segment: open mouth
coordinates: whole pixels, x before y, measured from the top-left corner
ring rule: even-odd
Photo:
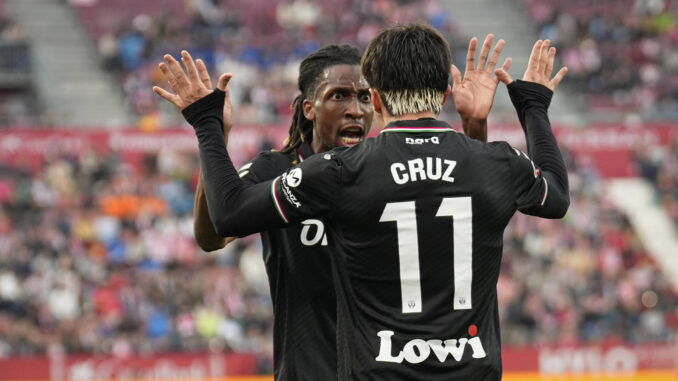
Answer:
[[[363,140],[364,136],[364,127],[357,125],[351,125],[345,127],[340,130],[339,135],[345,145],[350,146],[354,145],[358,143]]]

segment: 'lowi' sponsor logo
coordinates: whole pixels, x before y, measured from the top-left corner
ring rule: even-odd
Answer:
[[[380,349],[376,361],[384,362],[401,363],[404,361],[415,364],[425,361],[432,352],[441,363],[446,361],[451,356],[456,362],[461,361],[467,345],[471,348],[471,354],[473,358],[485,358],[486,354],[479,337],[452,339],[443,340],[433,339],[426,340],[420,339],[414,339],[409,341],[400,352],[394,355],[393,352],[392,337],[395,332],[388,330],[383,330],[376,333],[380,338]],[[471,326],[469,332],[473,337],[477,332],[475,326]]]

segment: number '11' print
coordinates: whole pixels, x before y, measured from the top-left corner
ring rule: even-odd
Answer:
[[[398,246],[402,304],[402,313],[420,313],[422,310],[421,281],[419,265],[419,249],[417,230],[415,201],[407,201],[403,202],[394,202],[386,204],[379,222],[396,222],[398,235]],[[435,217],[451,217],[453,225],[452,245],[454,250],[454,288],[453,306],[454,310],[472,309],[471,293],[472,273],[472,202],[471,197],[454,197],[452,198],[444,198],[437,212]],[[441,242],[441,244],[448,244],[448,242]]]

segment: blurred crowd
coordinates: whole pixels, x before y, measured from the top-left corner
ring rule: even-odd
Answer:
[[[586,104],[594,110],[612,111],[619,110],[637,113],[646,119],[658,118],[673,119],[678,117],[678,30],[678,0],[522,0],[540,31],[541,37],[551,39],[559,50],[560,59],[569,69],[567,82],[578,92],[587,94]]]
[[[678,328],[678,295],[651,258],[627,219],[603,193],[603,182],[594,167],[571,159],[568,165],[570,182],[571,206],[564,220],[545,220],[517,214],[505,232],[503,260],[498,289],[503,339],[502,343],[508,345],[554,344],[628,343],[672,341]]]
[[[119,356],[176,350],[183,351],[230,350],[256,352],[264,359],[271,359],[272,310],[259,240],[254,237],[244,239],[215,254],[201,253],[193,238],[192,225],[193,195],[198,165],[197,156],[164,152],[133,166],[115,156],[102,156],[89,152],[76,157],[60,156],[46,158],[44,166],[35,171],[21,165],[0,167],[0,357],[57,352],[108,354]]]
[[[255,236],[241,239],[219,251],[210,254],[199,251],[192,234],[193,193],[199,168],[195,155],[165,151],[133,165],[114,155],[102,156],[90,151],[77,156],[54,155],[37,168],[20,165],[0,165],[0,357],[58,352],[107,354],[118,356],[169,351],[229,350],[255,352],[261,357],[262,373],[271,371],[272,309],[259,239]],[[624,216],[602,194],[601,180],[592,168],[572,162],[570,166],[572,205],[564,221],[549,221],[518,215],[507,229],[502,270],[498,286],[504,346],[555,343],[596,343],[618,340],[634,342],[671,340],[678,326],[678,297],[648,255]]]
[[[235,107],[234,121],[247,124],[256,123],[288,122],[291,116],[290,102],[299,94],[296,85],[299,63],[306,55],[329,43],[350,43],[362,50],[378,31],[394,22],[427,21],[447,35],[455,53],[455,62],[464,63],[467,43],[456,29],[450,17],[437,0],[388,0],[370,1],[348,0],[315,1],[305,0],[286,0],[273,2],[262,0],[193,0],[181,2],[170,12],[165,2],[148,0],[131,8],[143,6],[146,13],[136,12],[120,19],[107,30],[102,30],[100,18],[109,16],[114,6],[110,3],[93,1],[91,5],[76,7],[97,42],[103,66],[118,76],[130,107],[146,124],[171,125],[182,121],[172,107],[149,90],[152,85],[168,86],[157,66],[165,53],[177,56],[182,48],[205,61],[215,81],[219,73],[232,72],[236,74],[230,84],[232,100]],[[122,9],[126,4],[121,4],[116,7]]]

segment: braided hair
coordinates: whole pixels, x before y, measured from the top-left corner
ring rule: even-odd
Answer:
[[[293,117],[289,131],[289,136],[282,151],[286,153],[294,150],[304,142],[312,142],[313,122],[307,119],[304,114],[303,105],[304,100],[313,97],[318,86],[320,77],[326,69],[332,66],[345,64],[354,65],[360,65],[361,56],[359,50],[349,45],[328,45],[321,48],[307,56],[300,64],[298,82],[298,89],[302,92],[294,100],[291,105],[294,111]]]

